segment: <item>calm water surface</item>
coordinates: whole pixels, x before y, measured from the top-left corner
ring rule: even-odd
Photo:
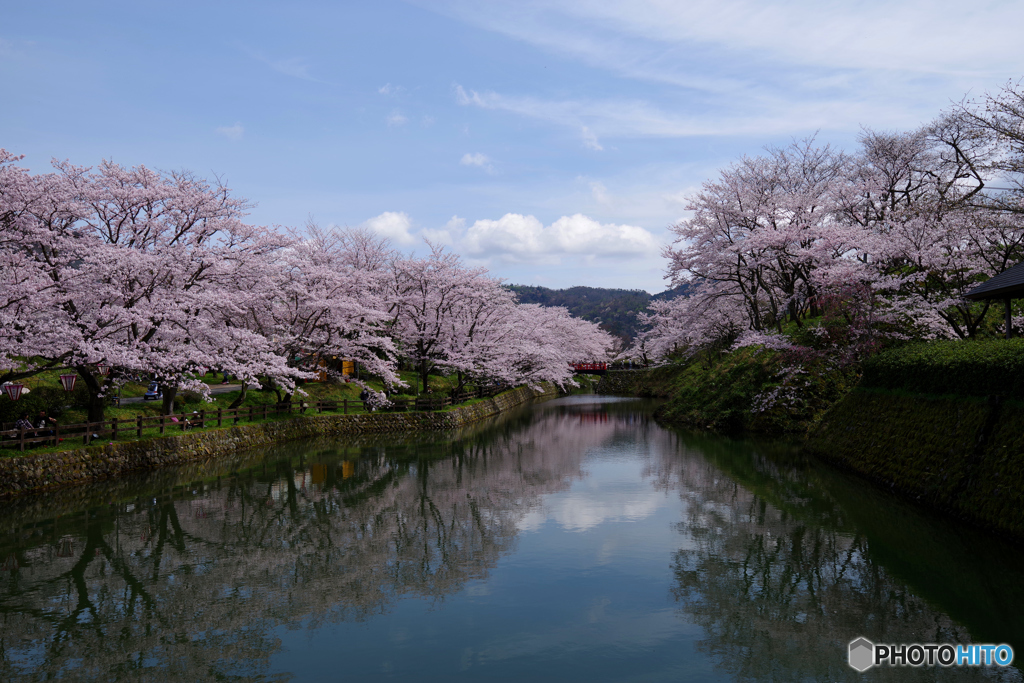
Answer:
[[[1007,642],[1024,658],[1024,554],[979,532],[933,517],[842,474],[801,458],[785,445],[713,438],[664,430],[650,419],[652,404],[636,400],[580,396],[545,402],[460,434],[292,444],[235,458],[8,503],[0,514],[0,676],[1,680],[308,681],[714,681],[1023,680],[1020,669],[874,669],[861,676],[846,666],[846,643],[861,634],[876,642]]]

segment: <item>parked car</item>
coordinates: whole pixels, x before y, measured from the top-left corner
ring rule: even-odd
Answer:
[[[162,394],[160,391],[158,383],[153,382],[150,383],[146,392],[144,395],[144,400],[157,400],[162,399]]]

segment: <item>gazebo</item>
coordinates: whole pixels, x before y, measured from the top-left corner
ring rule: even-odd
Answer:
[[[1004,300],[1006,333],[1007,338],[1012,337],[1011,312],[1011,300],[1015,298],[1024,298],[1024,261],[1004,271],[972,289],[964,297],[975,301],[999,299]]]

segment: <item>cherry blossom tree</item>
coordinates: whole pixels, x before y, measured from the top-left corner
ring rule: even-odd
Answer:
[[[758,340],[771,347],[786,323],[801,326],[808,317],[821,321],[823,312],[846,319],[848,331],[838,337],[859,345],[880,330],[898,337],[975,337],[983,328],[990,304],[970,302],[963,296],[977,283],[1024,259],[1024,212],[1017,212],[1019,193],[1014,189],[993,194],[986,189],[998,173],[1012,174],[1024,169],[1020,129],[1020,88],[1009,87],[998,96],[985,99],[985,107],[962,105],[917,130],[906,132],[863,132],[857,153],[845,154],[805,141],[753,158],[744,158],[707,183],[690,201],[693,216],[674,227],[676,245],[666,250],[671,284],[693,283],[688,298],[654,306],[646,319],[649,328],[630,353],[664,355],[682,350],[721,349]],[[819,321],[815,332],[828,336]]]
[[[102,362],[127,371],[150,373],[166,385],[165,410],[173,409],[173,390],[178,387],[205,388],[192,377],[200,366],[222,367],[250,382],[265,374],[287,383],[297,376],[262,336],[246,328],[221,324],[225,307],[248,298],[247,283],[270,267],[270,258],[285,244],[277,233],[241,222],[248,205],[220,184],[214,186],[185,172],[159,174],[144,167],[126,168],[107,161],[94,171],[55,161],[55,172],[32,177],[9,166],[0,198],[5,266],[12,262],[25,275],[21,283],[44,283],[28,298],[14,293],[21,333],[4,347],[5,356],[29,362],[22,375],[62,364],[76,369],[90,392],[89,420],[102,420],[105,394],[113,378],[99,375],[94,366]],[[11,300],[3,306],[14,313]]]
[[[571,364],[575,362],[597,362],[609,359],[615,346],[614,338],[594,323],[571,316],[566,309],[559,307],[545,307],[535,304],[519,304],[516,308],[514,319],[510,321],[515,332],[503,365],[511,371],[508,381],[512,383],[527,383],[535,385],[541,382],[551,382],[560,386],[575,385]]]
[[[382,295],[383,266],[393,255],[386,240],[380,241],[361,230],[324,230],[310,220],[303,235],[291,230],[287,247],[278,252],[272,268],[267,273],[254,273],[248,288],[250,295],[243,315],[225,317],[257,332],[270,343],[276,354],[286,359],[289,366],[298,369],[320,368],[336,358],[353,359],[388,384],[401,383],[395,369],[395,348],[386,328],[389,319]]]
[[[563,309],[516,304],[513,293],[501,287],[501,281],[488,277],[484,269],[465,267],[458,256],[432,246],[430,255],[422,259],[406,258],[392,261],[389,273],[388,292],[391,308],[393,333],[400,352],[417,368],[423,388],[431,370],[459,373],[460,385],[468,378],[499,381],[513,385],[549,381],[562,385],[572,381],[571,362],[582,359],[595,360],[606,357],[613,344],[613,339],[594,324],[574,318]]]
[[[666,248],[665,255],[670,261],[668,275],[673,285],[692,283],[696,285],[689,298],[661,308],[654,314],[681,317],[697,324],[688,331],[690,344],[713,344],[747,329],[758,331],[781,328],[786,319],[800,324],[807,315],[816,315],[815,300],[819,285],[817,272],[856,247],[836,220],[832,192],[849,160],[829,147],[816,147],[810,139],[783,149],[769,149],[766,157],[745,158],[722,173],[718,181],[708,181],[688,205],[694,216],[672,227],[679,248]],[[707,313],[721,306],[730,310],[725,316]],[[713,335],[702,339],[692,336],[704,331]],[[735,317],[742,311],[742,322]]]
[[[400,352],[418,372],[423,390],[427,391],[427,379],[432,370],[439,369],[452,372],[471,372],[479,361],[480,341],[484,335],[477,326],[486,324],[485,318],[492,318],[491,309],[512,302],[511,294],[501,294],[500,283],[487,277],[485,269],[465,267],[458,256],[431,244],[431,253],[423,258],[406,257],[392,259],[389,264],[385,293],[391,318],[391,331]]]

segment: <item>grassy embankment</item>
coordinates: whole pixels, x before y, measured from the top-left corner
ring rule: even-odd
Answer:
[[[696,360],[654,370],[670,398],[658,414],[668,423],[723,432],[799,433],[807,435],[805,451],[876,482],[908,498],[979,525],[1024,539],[1024,340],[991,340],[922,342],[890,349],[866,360],[862,365],[841,370],[822,359],[804,365],[798,373],[787,372],[787,354],[748,348],[711,360]],[[758,410],[760,400],[777,391],[775,403],[767,410]]]
[[[769,434],[806,433],[828,408],[853,388],[858,378],[857,368],[839,369],[825,358],[817,358],[799,365],[786,353],[757,347],[746,347],[724,355],[704,355],[652,370],[651,386],[655,389],[649,394],[669,398],[656,415],[665,422],[687,427],[724,433],[753,432]]]
[[[40,409],[44,409],[62,425],[86,423],[85,392],[81,382],[70,395],[59,384],[59,372],[54,371],[41,374],[23,381],[29,390],[16,403],[0,396],[0,423],[12,424],[22,412],[27,412],[34,423]],[[340,401],[349,400],[348,414],[365,412],[359,399],[360,385],[319,382],[308,382],[299,387],[307,394],[293,396],[293,402]],[[220,408],[225,410],[240,396],[238,390],[212,396],[208,403],[196,392],[182,392],[178,394],[174,409],[177,414],[206,411],[207,421]],[[134,422],[138,416],[155,417],[161,414],[161,400],[107,406],[104,417],[126,423]],[[272,390],[250,389],[241,405],[242,409],[276,404],[279,396]],[[457,383],[455,377],[432,375],[429,379],[430,391],[437,395],[443,395],[454,389]],[[121,398],[141,397],[146,391],[147,384],[128,382],[121,387]],[[35,454],[65,450],[79,446],[78,439],[54,445],[33,447],[30,452]],[[266,421],[297,419],[302,416],[296,407],[295,412],[267,416]],[[143,429],[142,440],[162,436],[157,425]],[[412,388],[419,382],[417,372],[403,372],[399,374]],[[117,436],[119,442],[140,440],[133,429]],[[221,382],[221,376],[211,373],[200,379],[215,387]],[[0,457],[16,456],[21,452],[10,447],[0,449]],[[382,382],[370,379],[366,384],[378,390],[383,390]],[[208,431],[218,429],[214,422],[194,431]],[[176,433],[178,427],[167,424],[164,433]],[[244,420],[242,425],[263,422],[262,417],[252,421]],[[395,399],[416,398],[411,394],[399,394]],[[475,399],[459,405],[469,405],[482,399]],[[225,421],[224,429],[230,427],[230,421]]]

